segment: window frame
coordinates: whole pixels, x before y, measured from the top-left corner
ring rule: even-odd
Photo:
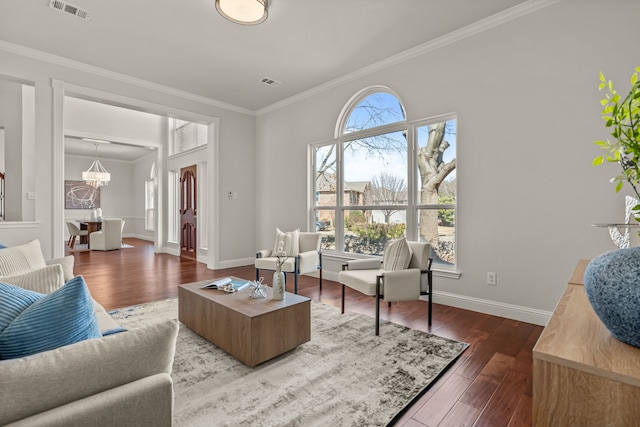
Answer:
[[[423,209],[451,209],[454,213],[454,260],[453,264],[434,263],[434,269],[449,272],[456,272],[458,264],[458,239],[457,226],[458,210],[457,177],[459,171],[457,137],[455,150],[456,166],[456,198],[454,204],[419,204],[419,188],[416,188],[419,178],[417,155],[419,149],[417,133],[419,128],[433,124],[455,120],[457,136],[458,122],[458,113],[448,113],[412,121],[405,120],[359,131],[343,133],[351,112],[364,98],[375,93],[385,92],[397,97],[406,118],[406,111],[400,98],[390,89],[376,86],[364,90],[352,97],[342,110],[335,130],[337,135],[331,140],[309,144],[309,222],[310,230],[315,230],[316,215],[320,211],[334,211],[334,223],[335,249],[324,249],[327,253],[343,258],[367,258],[377,255],[366,255],[344,252],[344,212],[351,210],[380,210],[381,205],[348,206],[344,200],[344,144],[351,141],[398,131],[406,131],[407,143],[407,205],[384,205],[384,208],[391,208],[405,211],[406,230],[405,234],[408,240],[417,240],[419,233],[419,212]],[[319,206],[316,191],[316,153],[317,149],[335,144],[336,168],[336,189],[335,206]]]

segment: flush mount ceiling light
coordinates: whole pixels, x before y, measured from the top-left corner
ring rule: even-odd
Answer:
[[[259,24],[266,20],[268,15],[268,0],[215,0],[215,7],[222,16],[235,23],[243,25],[254,25]]]

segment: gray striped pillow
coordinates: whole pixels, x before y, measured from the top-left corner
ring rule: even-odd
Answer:
[[[405,237],[388,241],[385,245],[383,259],[383,269],[389,271],[406,269],[410,263],[412,252]]]

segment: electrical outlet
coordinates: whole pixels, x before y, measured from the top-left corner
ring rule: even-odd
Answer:
[[[496,286],[497,284],[497,274],[494,272],[487,272],[487,284],[489,285]]]

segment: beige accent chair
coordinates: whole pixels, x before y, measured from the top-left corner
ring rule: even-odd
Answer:
[[[299,232],[298,247],[294,248],[297,255],[287,257],[281,267],[281,271],[285,273],[285,283],[286,281],[286,273],[294,273],[294,293],[298,294],[298,276],[301,274],[309,274],[319,272],[319,289],[322,290],[322,257],[321,248],[322,234],[311,232]],[[277,259],[274,253],[274,249],[263,249],[256,253],[255,265],[256,271],[256,280],[259,280],[260,270],[268,270],[275,271]]]
[[[90,250],[99,250],[103,251],[121,249],[122,243],[122,220],[119,218],[111,218],[102,220],[102,227],[101,231],[94,232],[90,234]]]
[[[418,300],[421,295],[428,295],[428,326],[432,325],[432,272],[431,268],[432,260],[429,256],[430,246],[427,242],[413,242],[407,241],[408,245],[411,250],[408,267],[390,271],[383,269],[383,262],[379,259],[369,259],[353,260],[343,264],[343,269],[338,275],[338,281],[342,286],[342,293],[341,310],[344,314],[345,302],[345,287],[349,287],[363,294],[376,297],[375,335],[379,335],[380,303],[381,298],[389,303],[393,302]]]
[[[89,235],[87,230],[82,230],[72,222],[66,222],[69,233],[70,234],[68,243],[67,245],[72,249],[74,248],[76,237],[81,236],[85,236]]]

